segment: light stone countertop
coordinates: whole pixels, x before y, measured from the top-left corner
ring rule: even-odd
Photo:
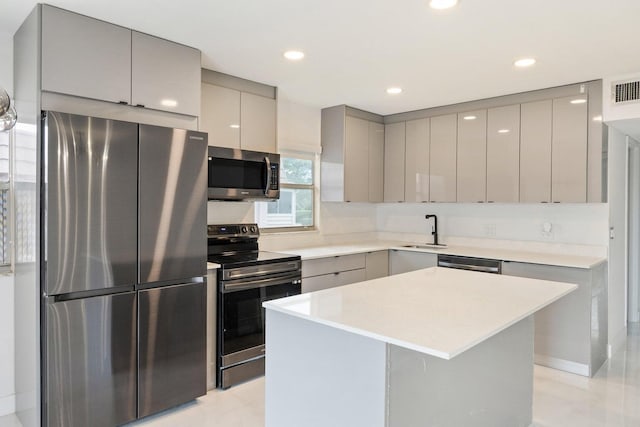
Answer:
[[[303,260],[353,254],[391,249],[464,256],[518,262],[587,269],[592,268],[606,261],[606,258],[589,256],[582,256],[567,254],[560,254],[504,249],[496,249],[480,247],[456,246],[448,246],[444,248],[408,248],[402,246],[412,244],[408,242],[368,242],[343,245],[337,245],[280,250],[277,252],[300,255]]]
[[[209,262],[207,262],[207,270],[217,269],[221,267],[220,264]]]
[[[290,297],[262,303],[265,308],[308,320],[448,360],[480,343],[576,289],[576,285],[567,283],[546,281],[435,267]]]

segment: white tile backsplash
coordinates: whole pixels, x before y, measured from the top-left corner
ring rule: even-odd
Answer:
[[[560,244],[598,246],[608,246],[608,204],[455,204],[381,204],[377,206],[377,231],[388,234],[413,234],[425,236],[421,239],[430,239],[431,222],[424,218],[425,214],[438,214],[439,237],[445,242],[454,237],[471,239],[536,242],[555,245]],[[551,232],[544,232],[544,223],[550,223]]]

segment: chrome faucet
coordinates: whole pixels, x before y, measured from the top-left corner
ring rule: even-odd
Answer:
[[[425,216],[425,219],[429,220],[427,219],[433,218],[434,220],[434,225],[433,225],[431,234],[433,235],[433,243],[434,245],[438,245],[438,240],[437,221],[437,216],[434,214],[430,214]]]

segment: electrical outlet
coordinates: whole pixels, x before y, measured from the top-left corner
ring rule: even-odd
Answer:
[[[552,223],[547,221],[542,224],[541,229],[541,236],[545,238],[553,238],[553,228]]]
[[[495,223],[491,223],[489,224],[485,224],[484,229],[484,233],[486,237],[495,237],[496,235],[496,225]]]

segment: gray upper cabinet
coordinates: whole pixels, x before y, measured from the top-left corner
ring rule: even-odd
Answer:
[[[369,188],[368,184],[369,176],[369,122],[362,119],[351,117],[346,117],[346,134],[344,175],[345,179],[344,194],[345,201],[354,202],[369,202]]]
[[[404,202],[405,193],[405,122],[399,122],[385,125],[384,177],[384,202]]]
[[[601,121],[602,81],[594,81],[488,99],[395,114],[383,117],[358,110],[354,117],[369,120],[368,145],[365,144],[365,125],[361,124],[359,132],[349,130],[349,139],[361,141],[356,144],[358,153],[368,156],[368,183],[368,201],[379,201],[374,189],[381,178],[377,171],[381,160],[378,156],[381,142],[372,143],[372,125],[384,121],[384,202],[537,203],[577,203],[606,201],[606,138]],[[323,201],[342,201],[344,149],[334,150],[330,139],[345,140],[344,110],[355,111],[343,106],[323,110],[323,145],[322,186]],[[337,119],[343,125],[326,127],[327,110],[335,110]],[[364,159],[348,160],[357,167],[345,173],[351,176],[364,167]],[[364,187],[353,191],[364,193]],[[363,181],[350,177],[353,182]],[[356,200],[364,199],[363,193]],[[324,197],[333,192],[333,197]]]
[[[369,171],[368,175],[369,179],[368,183],[369,197],[370,202],[383,202],[384,176],[384,125],[379,123],[369,122],[368,146],[369,160],[368,169]]]
[[[435,202],[456,202],[457,134],[457,114],[450,114],[448,115],[431,117],[430,122],[430,175],[429,184],[430,201]]]
[[[206,83],[202,83],[200,130],[208,133],[208,143],[212,146],[240,149],[240,91],[224,87]]]
[[[381,116],[348,107],[343,105],[323,109],[321,114],[321,138],[322,144],[321,167],[321,200],[327,202],[383,202],[383,193],[385,130]]]
[[[520,104],[489,109],[487,115],[487,202],[519,202],[519,187],[520,137]]]
[[[551,160],[552,128],[552,100],[545,100],[521,104],[521,130],[520,153],[520,202],[527,203],[545,203],[551,201]]]
[[[560,202],[578,203],[586,202],[587,190],[587,138],[588,114],[587,94],[553,99],[552,158],[552,202]]]
[[[192,116],[200,116],[200,98],[201,62],[199,50],[135,31],[131,31],[131,104],[157,110],[165,111]]]
[[[425,118],[424,119],[412,120],[406,122],[405,174],[405,202],[429,202],[429,136],[430,132],[429,127],[429,119]]]
[[[486,180],[487,122],[487,110],[477,110],[458,114],[457,174],[457,202],[484,202],[486,198]]]
[[[242,91],[240,99],[240,116],[241,120],[240,135],[240,145],[242,149],[265,152],[276,152],[276,99],[253,94]]]
[[[131,95],[131,30],[99,20],[70,12],[47,5],[42,6],[42,90],[107,101],[129,103]]]
[[[277,91],[275,87],[210,70],[202,69],[201,74],[201,103],[200,130],[209,134],[209,145],[213,146],[272,153],[277,152],[276,130],[277,126]]]
[[[200,116],[200,52],[195,49],[112,24],[47,5],[42,5],[42,75],[41,79],[43,91],[97,100],[131,105],[196,117]]]

